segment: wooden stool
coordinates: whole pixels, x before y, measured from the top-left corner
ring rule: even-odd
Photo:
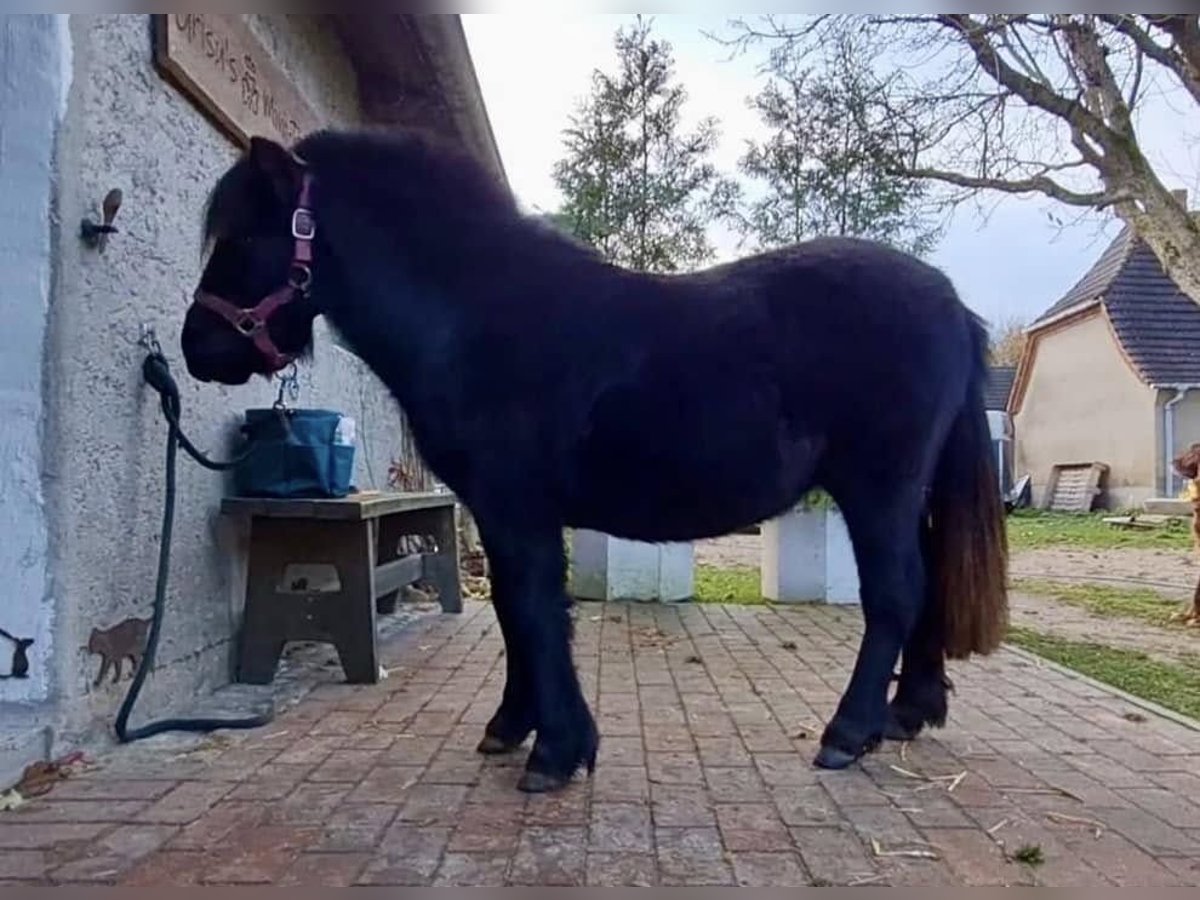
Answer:
[[[456,501],[452,494],[440,493],[371,493],[326,500],[227,498],[222,505],[223,513],[249,518],[250,534],[245,606],[239,640],[237,681],[263,685],[272,681],[287,641],[316,641],[334,644],[348,683],[376,683],[380,675],[376,636],[376,613],[394,611],[399,590],[423,578],[435,585],[444,612],[461,612]],[[316,587],[303,577],[284,583],[288,566],[297,565],[332,567],[338,575],[334,584]],[[436,544],[436,552],[400,554],[400,538],[411,535],[431,536]]]

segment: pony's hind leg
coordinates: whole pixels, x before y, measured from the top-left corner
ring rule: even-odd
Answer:
[[[512,741],[536,728],[537,736],[518,787],[525,792],[538,793],[556,790],[566,785],[581,766],[594,770],[599,740],[595,723],[581,690],[571,655],[571,631],[570,608],[564,588],[565,566],[561,528],[513,528],[495,524],[477,514],[483,542],[491,563],[494,601],[504,632],[509,663],[505,699],[485,734],[497,739],[494,745],[512,748]]]
[[[919,540],[919,504],[911,497],[870,498],[862,497],[847,502],[839,497],[838,501],[846,517],[858,564],[861,598],[865,629],[853,673],[835,714],[823,733],[820,750],[813,763],[822,768],[838,769],[846,767],[871,750],[882,740],[887,719],[888,693],[895,665],[917,622],[924,597],[924,569]]]
[[[927,726],[940,727],[945,724],[948,713],[948,693],[952,686],[946,674],[943,629],[940,611],[928,596],[917,622],[904,647],[900,674],[895,695],[889,705],[884,737],[889,740],[911,741]]]

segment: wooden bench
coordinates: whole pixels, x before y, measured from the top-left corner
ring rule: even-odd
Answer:
[[[462,608],[459,569],[457,508],[454,496],[446,493],[397,493],[365,492],[342,499],[318,500],[265,499],[234,497],[223,500],[222,512],[249,519],[249,551],[245,604],[237,654],[237,681],[263,685],[272,681],[287,641],[316,641],[334,644],[348,683],[375,683],[380,678],[376,633],[376,614],[394,612],[401,589],[423,579],[436,586],[443,611],[457,614]],[[432,552],[403,553],[400,544],[405,536],[431,536],[437,548]],[[288,568],[314,574],[288,578]],[[333,570],[337,577],[320,577]]]

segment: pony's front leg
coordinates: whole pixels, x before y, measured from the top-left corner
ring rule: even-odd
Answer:
[[[487,732],[510,744],[531,717],[537,736],[518,787],[530,793],[553,791],[565,786],[581,766],[594,770],[599,738],[593,718],[582,693],[571,655],[571,625],[568,600],[564,589],[565,567],[561,528],[516,529],[487,529],[479,522],[492,570],[493,601],[504,632],[509,663],[505,697]]]
[[[519,748],[533,731],[536,724],[536,714],[533,701],[533,692],[525,654],[514,632],[513,614],[515,602],[508,593],[515,578],[503,576],[503,561],[489,560],[491,564],[491,598],[504,641],[506,676],[501,703],[487,725],[477,749],[483,755],[499,755],[509,753]]]

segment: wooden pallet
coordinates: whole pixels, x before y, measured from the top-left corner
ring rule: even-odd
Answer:
[[[1050,480],[1041,507],[1053,511],[1078,513],[1091,511],[1101,490],[1100,485],[1108,470],[1107,464],[1095,462],[1059,464],[1053,466]]]

